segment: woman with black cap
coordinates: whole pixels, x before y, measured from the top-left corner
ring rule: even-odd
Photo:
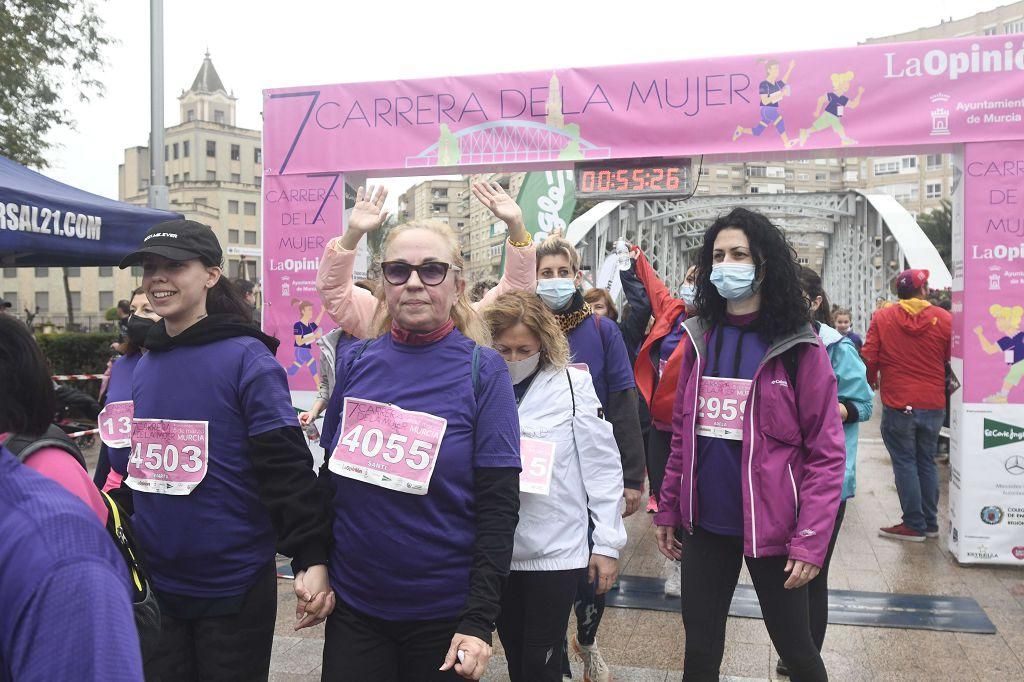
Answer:
[[[284,370],[273,357],[278,342],[252,325],[251,308],[222,274],[220,245],[209,227],[193,221],[177,220],[161,223],[150,230],[139,249],[122,259],[121,268],[142,263],[144,290],[155,313],[163,319],[146,334],[147,353],[137,363],[132,389],[134,414],[126,483],[134,492],[134,526],[162,607],[163,629],[159,651],[145,662],[147,680],[216,679],[267,679],[276,617],[275,549],[293,558],[299,604],[297,629],[319,622],[333,609],[334,597],[328,585],[326,565],[330,528],[326,504],[314,477],[312,459],[292,408]]]

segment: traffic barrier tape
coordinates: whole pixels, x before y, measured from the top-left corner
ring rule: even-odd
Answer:
[[[52,380],[57,381],[93,380],[100,380],[104,378],[105,374],[71,374],[69,375],[55,375],[51,377]]]

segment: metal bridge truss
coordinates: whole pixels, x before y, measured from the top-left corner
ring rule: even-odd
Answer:
[[[888,283],[895,277],[903,260],[898,245],[889,233],[881,216],[858,191],[832,193],[801,193],[758,195],[734,195],[695,197],[685,200],[644,200],[624,201],[595,223],[578,242],[583,266],[597,271],[620,237],[643,248],[652,264],[671,291],[677,291],[689,266],[695,262],[704,233],[716,218],[739,206],[761,212],[781,228],[794,246],[824,249],[823,281],[831,301],[851,307],[856,326],[865,330],[878,298],[888,296]]]

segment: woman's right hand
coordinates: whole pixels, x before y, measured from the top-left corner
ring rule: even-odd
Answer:
[[[672,526],[656,526],[656,534],[659,550],[665,557],[674,560],[680,560],[682,555],[682,544],[676,537],[676,528]]]

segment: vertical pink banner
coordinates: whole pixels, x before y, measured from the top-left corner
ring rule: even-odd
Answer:
[[[281,341],[276,357],[289,374],[289,388],[293,391],[315,391],[318,385],[319,353],[316,340],[336,326],[323,307],[314,285],[321,256],[328,241],[341,234],[344,205],[344,178],[339,172],[280,176],[265,175],[263,189],[263,292],[264,296],[263,329]]]
[[[964,360],[964,403],[997,402],[1024,403],[1024,258],[1024,141],[966,145],[964,168],[964,282],[962,298],[953,303],[962,307],[964,324],[958,346]]]

